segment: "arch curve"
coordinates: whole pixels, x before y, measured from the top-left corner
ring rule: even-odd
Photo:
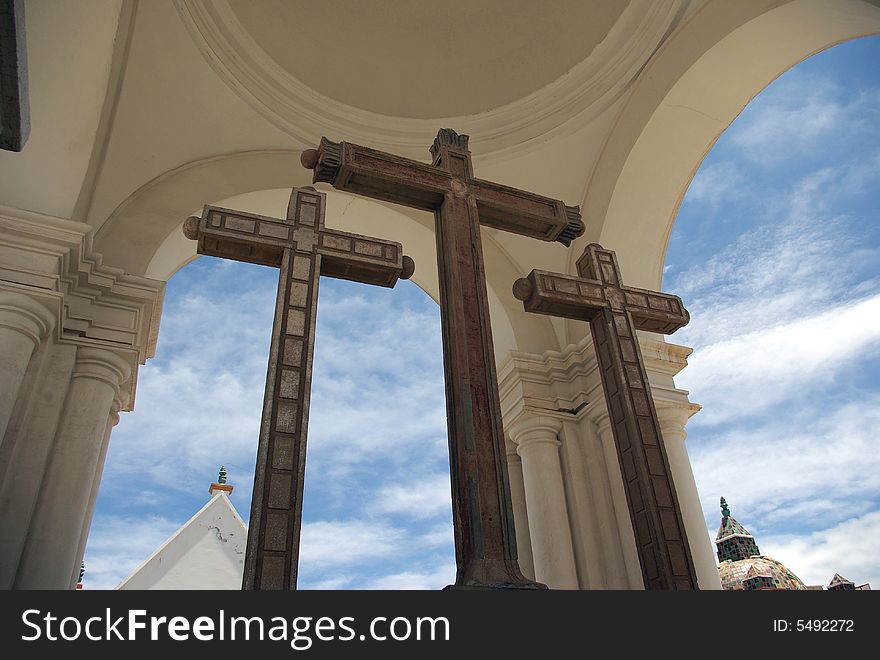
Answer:
[[[166,280],[195,257],[195,243],[183,236],[182,225],[188,216],[200,213],[202,205],[211,204],[278,217],[284,216],[291,187],[311,184],[309,173],[299,165],[300,151],[259,151],[225,155],[190,163],[157,177],[126,199],[97,232],[95,244],[107,263],[153,279]],[[347,231],[368,234],[402,243],[406,254],[414,258],[417,266],[412,280],[435,301],[439,300],[433,220],[429,214],[339,192],[324,184],[317,184],[318,189],[327,194],[327,226]],[[512,294],[510,284],[522,275],[522,269],[485,231],[482,236],[496,356],[500,359],[512,350],[539,352],[559,348],[559,341],[550,321],[545,317],[525,313]]]
[[[861,0],[797,0],[781,3],[734,3],[712,0],[662,49],[633,92],[603,150],[584,201],[585,217],[595,219],[582,243],[596,240],[617,252],[630,285],[656,289],[661,284],[666,248],[678,208],[698,167],[714,143],[751,100],[781,74],[816,53],[847,40],[880,33],[880,3]],[[710,45],[697,53],[699,43]],[[570,254],[579,255],[582,244]]]

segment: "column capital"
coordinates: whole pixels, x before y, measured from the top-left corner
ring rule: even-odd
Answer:
[[[561,445],[557,436],[562,427],[562,421],[554,416],[538,414],[525,411],[509,424],[506,429],[512,443],[516,445],[517,453],[522,454],[522,450],[528,446],[538,443],[549,443],[555,446]]]
[[[111,429],[114,427],[120,422],[120,416],[119,414],[120,410],[124,408],[124,403],[120,395],[125,394],[124,392],[120,392],[114,399],[110,409],[108,420]]]
[[[26,336],[33,341],[35,347],[54,329],[56,321],[55,316],[46,307],[25,294],[11,291],[0,291],[0,327],[12,329]]]
[[[82,378],[88,378],[104,382],[112,387],[115,393],[115,399],[119,395],[120,387],[130,376],[131,368],[127,361],[112,351],[107,349],[89,346],[78,346],[76,360],[71,379]]]
[[[655,406],[657,413],[659,422],[662,430],[674,428],[679,431],[684,428],[689,418],[701,409],[700,405],[685,401],[655,400]]]
[[[604,400],[594,401],[587,411],[587,417],[595,426],[597,432],[601,435],[610,430],[611,425],[610,416]]]

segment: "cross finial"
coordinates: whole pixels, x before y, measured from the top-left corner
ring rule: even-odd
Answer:
[[[227,472],[225,466],[221,466],[218,476],[218,484],[226,484],[227,480]]]
[[[724,518],[730,517],[730,512],[726,501],[724,497],[720,497],[720,502],[722,514]]]
[[[450,147],[464,151],[468,151],[468,145],[469,135],[459,134],[454,130],[447,128],[441,128],[436,136],[430,151],[435,158],[441,147]]]

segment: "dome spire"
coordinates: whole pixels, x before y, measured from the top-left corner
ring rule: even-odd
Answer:
[[[730,560],[736,561],[760,554],[754,536],[731,515],[726,499],[721,496],[720,501],[722,516],[721,524],[716,537],[717,554],[719,562]]]

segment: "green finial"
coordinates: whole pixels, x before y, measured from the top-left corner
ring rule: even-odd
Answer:
[[[730,517],[730,512],[726,501],[724,497],[721,497],[720,502],[722,514],[724,518]]]
[[[221,466],[220,471],[219,469],[218,482],[220,484],[226,484],[227,478],[227,472],[225,468],[225,466]]]

